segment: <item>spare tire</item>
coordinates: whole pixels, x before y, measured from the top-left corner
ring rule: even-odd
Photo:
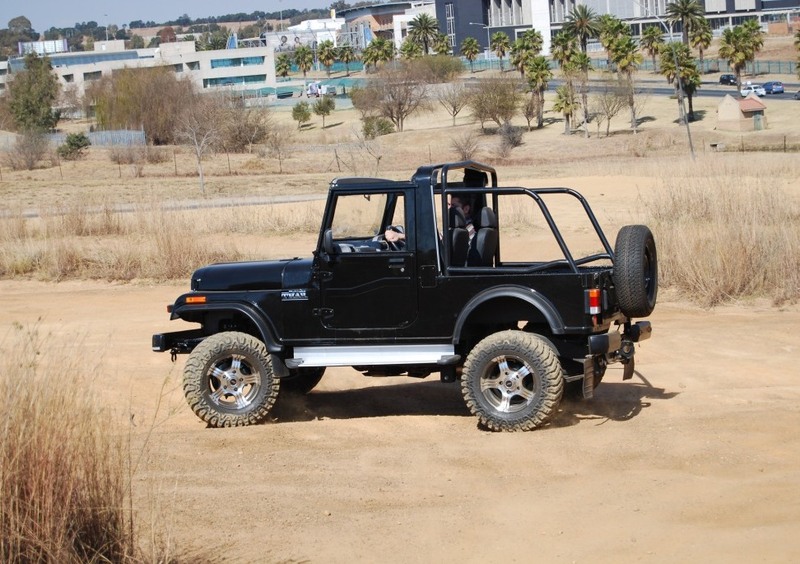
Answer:
[[[621,228],[616,238],[613,277],[620,309],[628,318],[649,316],[655,308],[658,286],[657,255],[655,241],[650,229],[644,225],[629,225]]]

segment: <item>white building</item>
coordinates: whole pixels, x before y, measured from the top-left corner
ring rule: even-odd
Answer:
[[[124,68],[145,68],[161,66],[168,67],[178,75],[188,77],[200,91],[230,90],[256,92],[262,95],[275,94],[276,80],[273,48],[264,46],[208,51],[196,51],[194,41],[163,43],[157,48],[130,50],[124,49],[124,40],[105,41],[96,42],[94,51],[49,54],[48,57],[62,86],[75,85],[79,94],[83,94],[86,84]],[[0,64],[0,91],[4,89],[10,77],[24,68],[24,58],[18,58]]]

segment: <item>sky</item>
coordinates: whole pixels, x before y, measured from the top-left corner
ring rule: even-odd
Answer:
[[[0,28],[6,28],[10,20],[18,16],[24,16],[29,19],[34,30],[41,33],[52,27],[60,28],[71,27],[78,23],[94,21],[100,26],[115,24],[120,27],[136,20],[160,22],[176,19],[186,13],[192,19],[236,13],[259,11],[270,12],[285,9],[305,9],[326,8],[330,6],[331,0],[192,0],[79,0],[75,1],[63,0],[3,0],[0,4]]]

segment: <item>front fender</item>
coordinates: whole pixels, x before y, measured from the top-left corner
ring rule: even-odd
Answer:
[[[535,290],[526,287],[511,285],[504,285],[491,288],[476,294],[463,308],[456,321],[453,338],[454,343],[460,342],[461,334],[471,314],[482,304],[493,299],[502,298],[511,298],[523,301],[532,306],[542,314],[549,326],[552,334],[564,334],[564,324],[561,316],[558,311],[548,299]]]
[[[276,337],[277,333],[274,326],[270,320],[259,313],[251,304],[242,302],[220,302],[218,303],[192,304],[182,304],[175,307],[172,313],[171,319],[190,317],[210,311],[216,312],[231,311],[239,313],[245,316],[253,323],[266,347],[268,352],[275,354],[284,353],[284,348]]]

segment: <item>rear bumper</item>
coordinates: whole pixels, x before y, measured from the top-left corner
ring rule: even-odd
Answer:
[[[652,327],[650,321],[640,321],[627,328],[626,333],[616,332],[612,332],[596,335],[589,336],[589,353],[593,355],[598,354],[605,354],[622,349],[624,341],[634,343],[649,339],[652,333]]]

